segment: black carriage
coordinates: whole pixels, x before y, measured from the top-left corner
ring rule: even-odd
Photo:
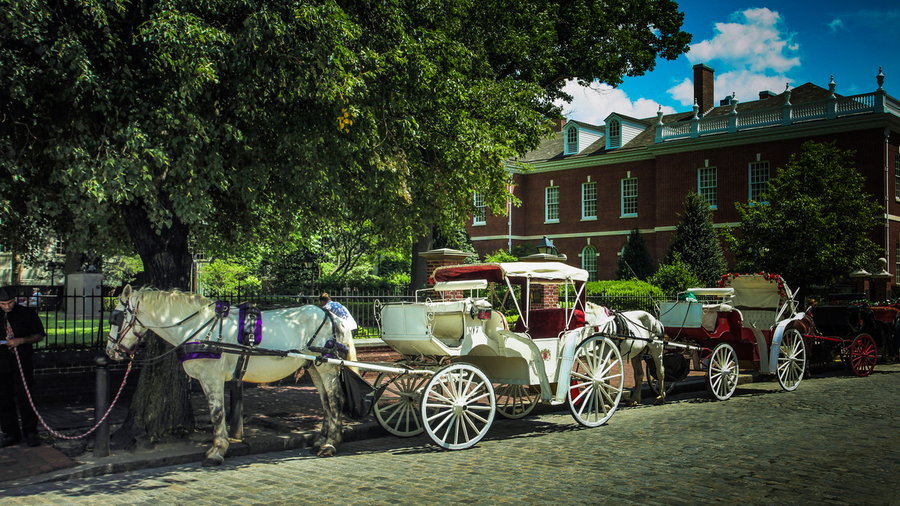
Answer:
[[[886,358],[896,353],[896,330],[900,321],[897,317],[900,312],[896,306],[871,306],[864,302],[851,302],[847,296],[829,297],[828,303],[814,306],[810,311],[814,325],[814,339],[809,340],[810,354],[810,367],[821,368],[837,363],[841,363],[857,376],[867,376],[872,373],[879,358]]]

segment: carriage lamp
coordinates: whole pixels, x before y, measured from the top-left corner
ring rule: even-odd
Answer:
[[[537,244],[536,248],[539,254],[550,255],[554,255],[558,256],[559,254],[558,250],[555,246],[552,240],[548,239],[547,236],[543,236],[542,240]]]

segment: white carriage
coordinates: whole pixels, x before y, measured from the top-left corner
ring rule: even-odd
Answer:
[[[707,371],[707,388],[717,399],[724,400],[733,396],[741,369],[758,371],[759,373],[775,375],[784,390],[795,390],[802,380],[806,367],[807,355],[803,335],[808,324],[806,314],[796,312],[796,303],[790,290],[780,276],[772,274],[724,275],[718,288],[691,288],[675,301],[660,303],[660,318],[670,342],[666,344],[675,351],[664,362],[667,368],[687,370],[676,366],[679,359],[686,365],[690,354],[695,369]],[[666,375],[666,384],[670,388],[679,378]]]
[[[406,437],[426,432],[443,449],[468,449],[485,436],[496,414],[513,419],[528,415],[539,400],[557,404],[567,403],[574,418],[581,424],[592,427],[602,425],[614,414],[622,394],[623,380],[622,360],[617,345],[607,337],[595,334],[585,323],[583,291],[588,272],[560,263],[513,262],[442,267],[433,272],[434,288],[445,299],[376,305],[383,340],[403,356],[403,373],[383,372],[375,382],[376,388],[384,387],[373,408],[376,419],[389,433]],[[511,330],[504,315],[494,309],[486,298],[473,295],[491,283],[504,287],[521,316]],[[560,308],[530,309],[534,285],[559,285],[563,294],[573,293],[571,300],[564,299]]]

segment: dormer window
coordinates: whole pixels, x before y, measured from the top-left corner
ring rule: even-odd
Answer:
[[[578,128],[574,127],[570,127],[566,132],[565,155],[573,154],[578,153]]]
[[[609,138],[609,147],[621,147],[621,126],[619,120],[613,119],[608,125],[607,131]]]

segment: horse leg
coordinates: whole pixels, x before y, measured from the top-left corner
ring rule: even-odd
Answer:
[[[658,380],[658,396],[656,400],[657,404],[664,403],[666,398],[665,373],[663,362],[663,354],[664,348],[662,344],[656,343],[650,343],[649,348],[652,355],[656,368]]]
[[[212,445],[206,454],[205,458],[202,463],[203,466],[213,466],[222,464],[229,445],[225,420],[224,393],[224,382],[219,379],[198,379],[206,396],[209,407],[211,421],[213,428],[213,438]]]
[[[339,383],[338,369],[335,365],[327,365],[309,367],[310,376],[319,393],[323,408],[324,416],[320,433],[313,443],[313,448],[318,456],[333,456],[336,452],[335,445],[342,441],[342,413],[343,399]]]
[[[631,364],[633,369],[635,385],[630,396],[630,405],[639,405],[641,402],[641,393],[643,381],[643,375],[642,354],[638,354],[631,358]]]

